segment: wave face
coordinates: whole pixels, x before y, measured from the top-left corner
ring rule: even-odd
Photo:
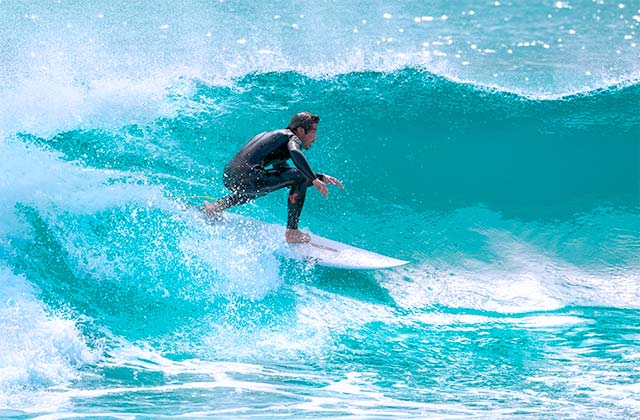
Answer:
[[[78,7],[75,3],[1,3],[2,54],[0,124],[0,418],[137,417],[233,418],[266,416],[396,418],[636,418],[640,413],[638,321],[640,317],[640,110],[636,37],[640,11],[632,4],[558,2],[523,6],[507,2],[467,3],[329,3],[249,5],[226,0],[218,2],[159,2],[151,6],[128,2]],[[225,195],[220,173],[228,160],[255,132],[282,127],[300,109],[320,114],[319,139],[306,154],[315,169],[343,180],[346,190],[331,190],[329,201],[310,191],[300,225],[318,234],[411,261],[407,266],[380,272],[339,271],[283,259],[281,238],[259,238],[241,227],[220,230],[179,204],[179,196]],[[286,219],[286,193],[282,190],[232,211],[281,225]]]

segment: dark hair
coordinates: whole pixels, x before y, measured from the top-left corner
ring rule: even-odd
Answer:
[[[299,127],[302,127],[305,131],[305,132],[312,128],[313,124],[319,124],[319,116],[312,114],[308,112],[301,112],[296,114],[292,117],[288,126],[289,130],[293,131]]]

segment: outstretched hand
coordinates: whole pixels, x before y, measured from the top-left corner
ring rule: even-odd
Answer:
[[[323,181],[317,178],[313,182],[314,187],[318,190],[323,197],[328,198],[328,184],[340,187],[340,188],[344,189],[343,184],[337,179],[333,177],[326,175],[322,175]]]
[[[327,184],[320,180],[316,178],[313,182],[313,186],[318,190],[323,197],[328,198],[328,189]]]
[[[343,189],[344,189],[344,187],[342,183],[337,179],[333,177],[327,175],[323,175],[324,181],[327,184],[329,184],[337,186]]]

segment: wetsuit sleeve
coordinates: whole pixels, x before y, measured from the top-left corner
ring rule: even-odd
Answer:
[[[316,176],[312,170],[309,163],[306,158],[301,151],[298,143],[297,143],[292,136],[288,143],[288,149],[290,153],[292,161],[295,165],[305,176],[310,182],[316,179]]]

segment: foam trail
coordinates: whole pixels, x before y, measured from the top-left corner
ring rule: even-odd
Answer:
[[[40,390],[53,385],[62,385],[79,376],[78,368],[95,362],[99,356],[99,351],[89,348],[72,319],[49,312],[37,298],[37,291],[21,276],[14,275],[9,269],[0,266],[0,330],[4,332],[0,345],[0,407],[28,407],[36,401],[30,400],[30,394],[22,392],[26,390]]]
[[[640,284],[636,266],[618,267],[614,270],[607,267],[591,270],[586,267],[581,267],[543,250],[524,240],[504,231],[491,230],[479,233],[485,235],[492,252],[491,261],[485,261],[469,256],[462,255],[450,261],[438,260],[425,260],[421,264],[408,268],[401,268],[389,274],[379,274],[380,278],[400,306],[411,309],[427,308],[436,305],[451,308],[472,308],[476,310],[507,314],[543,311],[550,312],[573,306],[594,306],[615,307],[623,309],[637,309],[640,295]]]

